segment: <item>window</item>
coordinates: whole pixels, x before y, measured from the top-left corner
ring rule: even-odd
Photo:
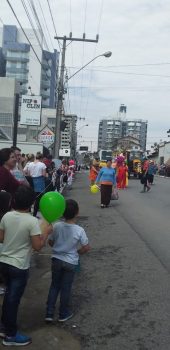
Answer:
[[[49,125],[53,125],[51,126],[55,125],[55,118],[47,118],[47,124]]]
[[[135,123],[133,122],[128,122],[128,126],[135,126]]]
[[[12,114],[10,113],[0,113],[0,124],[3,125],[1,124],[6,125],[11,125],[12,123]]]
[[[26,135],[27,131],[27,128],[18,128],[18,134]]]

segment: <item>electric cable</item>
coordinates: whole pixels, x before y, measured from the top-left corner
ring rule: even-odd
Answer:
[[[50,5],[49,0],[47,0],[49,10],[53,25],[56,37],[57,37],[57,32],[54,20],[52,13],[52,11]],[[57,39],[59,47],[60,52],[61,54],[61,44],[59,40]]]

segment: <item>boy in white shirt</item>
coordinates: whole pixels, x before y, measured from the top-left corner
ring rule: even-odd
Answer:
[[[46,318],[44,319],[48,322],[52,322],[54,317],[55,306],[59,292],[60,294],[59,322],[64,322],[71,318],[73,315],[69,307],[69,303],[72,285],[74,277],[76,267],[78,264],[79,258],[79,254],[83,254],[87,252],[90,248],[88,243],[88,239],[85,232],[83,228],[76,224],[76,218],[79,212],[79,208],[77,202],[71,199],[66,200],[66,208],[64,214],[65,222],[59,222],[54,225],[53,232],[49,237],[49,244],[53,247],[52,252],[52,279],[47,301]],[[78,249],[78,245],[82,245],[80,249]]]
[[[0,242],[3,243],[2,250],[0,254],[0,271],[2,274],[6,283],[6,289],[3,302],[2,309],[0,332],[0,337],[3,338],[3,345],[8,346],[23,346],[31,343],[31,337],[18,333],[17,328],[17,315],[20,301],[25,289],[28,279],[32,248],[38,252],[44,245],[48,236],[52,229],[52,225],[46,224],[43,228],[43,233],[42,235],[38,220],[29,213],[29,210],[34,200],[34,191],[29,187],[21,184],[18,188],[14,196],[16,210],[6,213],[3,217],[0,223]]]

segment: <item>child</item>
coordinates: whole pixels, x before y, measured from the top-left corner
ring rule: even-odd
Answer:
[[[11,209],[11,204],[12,198],[11,194],[5,191],[0,191],[0,222],[2,218],[8,211],[12,210]],[[4,294],[5,292],[3,276],[1,274],[0,276],[0,295]],[[2,243],[0,243],[0,252],[1,254],[2,247]]]
[[[29,271],[32,248],[38,251],[44,246],[49,233],[51,233],[52,225],[45,225],[42,236],[37,218],[31,216],[29,210],[34,200],[34,191],[29,187],[21,184],[18,188],[14,196],[16,210],[6,213],[3,217],[0,224],[0,242],[3,242],[2,250],[0,256],[0,270],[6,282],[6,289],[2,307],[0,335],[3,339],[3,345],[10,346],[14,345],[17,346],[27,345],[32,342],[30,336],[23,335],[17,332],[17,315],[20,301],[25,289],[27,282]]]
[[[52,280],[48,296],[47,303],[46,316],[45,320],[48,322],[53,322],[55,307],[58,295],[60,292],[60,300],[59,317],[58,321],[62,322],[66,321],[72,317],[73,315],[69,307],[69,303],[72,285],[74,277],[76,266],[78,265],[79,255],[87,252],[90,248],[88,243],[88,239],[85,232],[83,228],[77,225],[76,224],[76,218],[79,212],[79,208],[77,202],[69,198],[66,202],[66,208],[64,214],[65,222],[59,222],[54,225],[53,232],[49,238],[49,244],[53,247],[52,252]],[[81,248],[77,250],[79,243],[81,246]]]

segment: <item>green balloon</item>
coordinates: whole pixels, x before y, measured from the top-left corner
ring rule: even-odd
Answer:
[[[41,197],[39,207],[42,215],[47,221],[47,222],[51,223],[62,217],[65,210],[66,204],[64,197],[61,194],[57,192],[47,192]]]

